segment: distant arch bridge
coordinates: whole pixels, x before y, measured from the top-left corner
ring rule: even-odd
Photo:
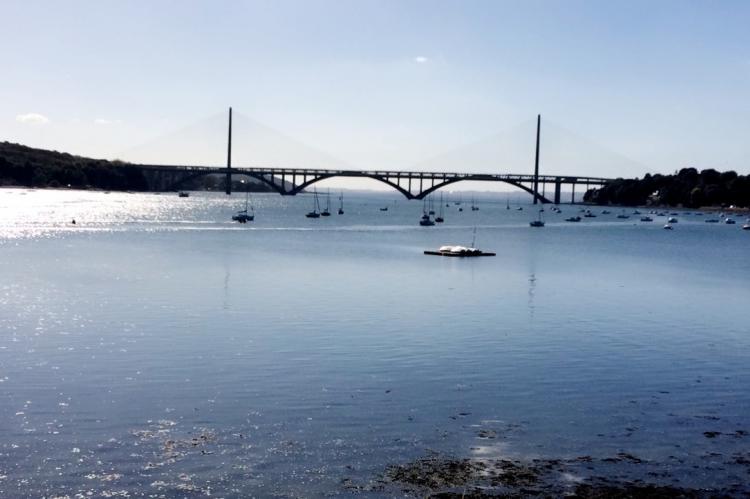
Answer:
[[[185,166],[163,165],[134,165],[142,170],[152,189],[165,191],[178,189],[185,182],[205,175],[216,174],[226,175],[227,181],[227,194],[231,193],[231,175],[244,175],[255,179],[266,184],[281,195],[296,195],[319,181],[336,177],[361,178],[369,178],[385,183],[404,195],[408,199],[422,199],[441,188],[462,181],[484,181],[503,182],[524,190],[535,197],[536,202],[560,204],[563,185],[571,188],[571,202],[574,202],[576,186],[585,186],[586,190],[593,186],[601,186],[612,180],[606,178],[563,175],[503,174],[381,170],[357,170],[290,168]],[[546,193],[548,184],[552,190],[551,199]]]

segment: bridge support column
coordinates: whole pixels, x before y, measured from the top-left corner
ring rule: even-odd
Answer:
[[[576,186],[575,182],[573,183],[572,184],[571,202],[571,204],[575,204],[575,186]]]
[[[560,204],[561,192],[561,180],[558,176],[555,180],[555,185],[554,204],[556,205]]]

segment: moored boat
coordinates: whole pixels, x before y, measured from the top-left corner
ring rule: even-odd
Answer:
[[[252,206],[249,206],[249,191],[246,191],[245,207],[244,210],[238,211],[236,215],[232,216],[232,220],[241,223],[246,223],[254,220],[254,210]]]
[[[320,216],[320,209],[318,196],[316,188],[314,191],[314,198],[313,211],[309,212],[305,215],[308,218],[319,218]]]
[[[542,219],[542,215],[543,209],[540,209],[539,212],[537,220],[534,220],[530,222],[530,226],[533,227],[544,227],[545,225],[544,221]]]
[[[496,253],[488,252],[484,252],[476,248],[471,247],[446,245],[440,247],[437,251],[425,250],[424,255],[432,255],[454,257],[468,257],[491,256],[496,256]]]

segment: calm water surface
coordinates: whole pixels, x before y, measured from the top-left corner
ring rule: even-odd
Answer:
[[[386,467],[438,452],[457,457],[560,458],[591,456],[598,460],[626,452],[644,461],[643,467],[615,469],[616,474],[691,487],[723,486],[746,481],[750,423],[750,234],[736,226],[703,223],[706,217],[681,212],[674,231],[662,231],[662,217],[649,224],[605,214],[573,225],[562,220],[579,209],[564,205],[562,215],[547,212],[547,227],[531,230],[532,208],[506,210],[504,197],[482,199],[479,212],[449,204],[444,226],[418,227],[422,203],[384,194],[347,194],[345,213],[324,219],[305,219],[313,200],[308,196],[255,195],[256,221],[243,226],[228,221],[243,197],[196,193],[185,199],[172,195],[2,189],[0,193],[0,497],[83,496],[264,496],[299,497],[355,494],[346,484],[364,485],[363,497],[400,495],[399,487],[366,489],[385,474]],[[421,251],[445,244],[470,244],[474,225],[478,247],[498,253],[496,258],[456,259],[424,256]]]

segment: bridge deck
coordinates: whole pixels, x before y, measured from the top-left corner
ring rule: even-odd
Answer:
[[[440,188],[459,181],[498,181],[505,182],[525,190],[543,202],[552,202],[542,194],[533,190],[534,185],[555,184],[555,203],[559,203],[561,185],[572,185],[575,191],[575,185],[603,185],[611,180],[606,178],[569,175],[540,175],[536,178],[533,174],[445,172],[386,170],[361,170],[298,168],[202,166],[174,165],[134,165],[153,174],[160,175],[171,174],[175,185],[188,179],[210,174],[237,175],[245,175],[250,176],[269,185],[282,195],[295,195],[318,181],[334,177],[348,177],[371,178],[388,184],[410,199],[421,199]]]

